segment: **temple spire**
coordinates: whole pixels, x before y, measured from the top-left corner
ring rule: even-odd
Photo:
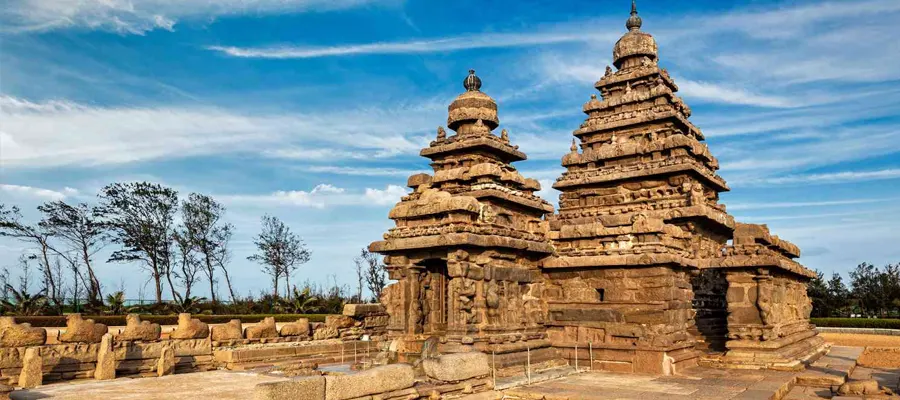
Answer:
[[[475,75],[475,69],[469,69],[469,75],[465,78],[464,83],[464,88],[468,91],[479,91],[480,87],[481,87],[482,83],[479,77]]]
[[[636,4],[636,0],[632,0],[632,6],[630,16],[626,23],[626,27],[629,31],[640,30],[642,24],[642,20],[638,14]]]

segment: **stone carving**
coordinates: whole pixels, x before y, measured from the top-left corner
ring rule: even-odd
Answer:
[[[442,140],[446,139],[446,132],[444,128],[440,126],[437,129],[437,138],[438,140]]]
[[[210,333],[208,325],[202,322],[198,319],[193,319],[189,313],[181,313],[178,317],[178,323],[177,328],[168,336],[172,339],[199,339],[208,337]]]
[[[245,338],[250,339],[273,338],[279,337],[274,317],[266,317],[264,320],[253,326],[247,327],[244,332]]]
[[[210,332],[211,340],[216,341],[239,340],[243,338],[243,332],[241,320],[237,319],[233,319],[225,324],[215,325],[210,328]]]
[[[148,321],[141,321],[139,314],[128,314],[126,317],[126,328],[116,336],[116,340],[123,341],[155,341],[160,339],[161,331],[160,325],[155,323],[151,323]]]
[[[91,319],[84,320],[80,314],[70,314],[67,318],[65,332],[59,334],[58,341],[65,343],[99,343],[104,335],[109,331],[105,324],[96,323]]]
[[[16,323],[14,317],[0,317],[0,347],[14,347],[37,346],[42,345],[46,342],[47,334],[45,329],[41,328],[32,328],[30,324],[26,323],[20,324]]]
[[[298,318],[294,323],[290,323],[283,326],[280,331],[281,336],[310,336],[310,324],[309,319],[305,318]]]

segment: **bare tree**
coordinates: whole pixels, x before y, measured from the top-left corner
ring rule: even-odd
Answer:
[[[184,293],[180,300],[183,302],[191,299],[191,291],[197,280],[200,272],[203,267],[195,252],[195,247],[189,236],[185,231],[174,233],[173,240],[175,245],[176,255],[176,263],[181,271],[177,275],[179,282],[184,289]]]
[[[368,288],[372,294],[375,301],[380,301],[381,296],[384,288],[387,284],[387,279],[386,270],[384,265],[379,258],[378,255],[370,252],[364,248],[361,252],[358,258],[366,267],[364,274]]]
[[[178,300],[178,295],[173,286],[171,265],[172,251],[171,241],[175,215],[178,207],[178,196],[175,190],[154,183],[140,182],[138,183],[114,183],[103,188],[100,195],[101,205],[99,209],[109,227],[114,234],[113,241],[122,247],[111,255],[110,261],[119,262],[140,262],[150,273],[155,285],[156,302],[162,304],[163,278],[167,279],[174,299]]]
[[[357,297],[357,302],[363,302],[362,294],[363,288],[363,284],[365,276],[364,272],[367,264],[362,256],[357,256],[359,257],[354,258],[355,270],[357,277],[358,286]],[[361,253],[365,253],[367,249],[362,249]]]
[[[226,263],[228,251],[227,247],[233,230],[233,226],[222,221],[226,208],[210,197],[202,194],[192,193],[182,204],[182,218],[185,229],[185,233],[195,249],[199,252],[206,276],[209,282],[210,298],[213,302],[217,302],[215,272],[217,267],[222,268],[228,282],[229,292],[233,300],[233,291],[231,287],[230,280],[227,276]]]
[[[53,271],[53,266],[50,260],[51,246],[49,241],[52,233],[39,226],[32,226],[23,222],[21,213],[18,207],[14,206],[10,207],[0,204],[0,237],[9,237],[35,246],[38,254],[33,257],[38,261],[40,271],[46,286],[46,295],[57,308],[62,305],[61,295],[62,289],[61,285]]]
[[[248,257],[248,260],[257,262],[262,265],[263,271],[272,277],[273,287],[273,295],[278,298],[280,277],[284,276],[288,287],[290,273],[304,263],[309,261],[311,253],[299,237],[292,232],[281,220],[276,217],[267,215],[262,218],[262,229],[260,234],[255,238],[254,242],[258,249],[258,253]]]
[[[48,232],[63,245],[59,248],[50,245],[50,250],[67,261],[73,271],[79,271],[78,264],[83,265],[87,278],[86,283],[89,302],[93,305],[101,304],[103,299],[101,285],[92,265],[92,258],[105,244],[105,229],[98,216],[98,210],[83,203],[71,205],[62,201],[47,202],[37,208],[45,215],[38,225],[44,230]],[[75,274],[77,279],[81,274]]]

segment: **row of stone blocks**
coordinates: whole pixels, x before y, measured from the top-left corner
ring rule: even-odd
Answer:
[[[286,381],[266,383],[257,385],[254,396],[256,400],[349,400],[378,398],[383,400],[402,399],[439,399],[443,396],[469,394],[487,391],[493,389],[489,359],[486,354],[477,352],[444,355],[422,360],[420,373],[417,377],[417,370],[410,364],[396,364],[377,367],[351,375],[332,375],[308,377]]]

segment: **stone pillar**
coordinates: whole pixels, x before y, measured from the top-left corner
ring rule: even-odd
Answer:
[[[157,376],[160,377],[174,373],[175,362],[175,358],[174,349],[170,346],[164,346],[161,352],[160,358],[157,364]]]
[[[23,361],[23,366],[18,381],[18,386],[24,388],[33,388],[42,385],[42,358],[40,352],[40,347],[30,347],[25,350]]]
[[[421,293],[420,281],[421,273],[418,269],[412,268],[407,270],[406,282],[408,297],[407,308],[408,306],[408,318],[405,331],[409,334],[417,334],[422,333],[424,319],[424,315],[422,314]]]
[[[116,375],[116,356],[113,348],[112,335],[108,333],[102,336],[99,348],[94,378],[98,380],[106,380],[115,379]]]

